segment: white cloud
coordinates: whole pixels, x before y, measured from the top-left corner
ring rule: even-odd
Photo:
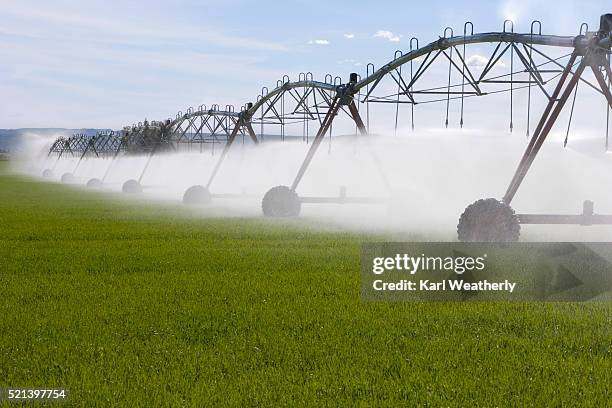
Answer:
[[[352,33],[345,33],[343,36],[348,39],[352,39],[356,36]]]
[[[473,55],[472,55],[466,59],[466,65],[471,67],[480,68],[484,68],[487,64],[489,60],[490,59],[481,55],[475,54]],[[501,67],[501,68],[505,67],[505,65],[502,61],[498,61],[495,65],[497,67]]]
[[[313,45],[328,45],[331,43],[327,40],[323,39],[315,39],[317,40],[312,40],[308,41],[308,44]]]
[[[401,37],[401,35],[397,35],[390,31],[386,30],[378,30],[374,35],[375,38],[383,38],[388,40],[392,42],[399,42]]]
[[[481,68],[487,65],[488,60],[486,57],[479,55],[476,54],[471,56],[467,58],[466,63],[466,65],[473,67],[477,67]]]

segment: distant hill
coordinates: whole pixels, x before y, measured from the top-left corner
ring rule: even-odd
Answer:
[[[45,136],[69,136],[75,133],[84,133],[90,135],[95,135],[98,130],[108,130],[106,129],[77,129],[55,128],[21,128],[19,129],[0,129],[0,150],[7,151],[13,151],[18,149],[20,138],[27,134],[35,134]]]

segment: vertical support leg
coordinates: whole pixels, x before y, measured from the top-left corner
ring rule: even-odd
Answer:
[[[259,144],[259,140],[258,140],[256,135],[252,127],[252,125],[249,120],[249,122],[246,122],[244,126],[245,126],[250,137],[253,142],[257,145]]]
[[[79,167],[81,163],[81,162],[89,150],[90,147],[92,142],[90,141],[87,145],[80,157],[73,171],[73,175],[75,174]]]
[[[100,157],[97,147],[96,149],[96,144],[95,139],[93,142],[92,140],[92,144],[91,147],[96,156],[96,158],[99,158]]]
[[[62,150],[61,150],[57,160],[59,161],[61,158],[66,148],[64,147],[62,147]]]
[[[606,151],[608,151],[609,135],[609,127],[610,111],[612,108],[612,94],[610,90],[610,81],[612,80],[610,76],[612,74],[607,58],[604,65],[603,65],[606,72],[608,79],[607,83],[603,75],[599,70],[597,66],[591,64],[591,67],[604,95],[606,97],[608,104],[606,111],[606,141],[605,143]]]
[[[55,150],[57,147],[58,142],[56,139],[53,144],[49,150],[48,154],[47,155],[48,158],[51,154],[51,153],[55,152]]]
[[[348,106],[350,112],[357,126],[357,127],[362,135],[367,135],[367,131],[366,127],[361,118],[358,110],[356,106],[354,101],[351,101],[349,105]]]
[[[146,163],[144,167],[138,180],[139,183],[142,183],[142,180],[152,160],[152,159],[161,143],[161,137],[160,139],[154,146],[149,155]]]
[[[338,97],[336,96],[333,101],[327,114],[323,121],[319,130],[316,135],[306,156],[291,186],[291,190],[295,191],[314,156],[322,140],[333,121],[340,107],[340,102]]]
[[[63,153],[63,149],[62,149],[59,154],[56,160],[51,169],[54,170],[55,170],[60,160]]]
[[[539,134],[555,103],[561,91],[566,80],[577,57],[574,52],[571,57],[562,74],[556,87],[551,96],[543,114],[538,124],[534,133],[534,137],[531,138],[527,148],[522,157],[519,166],[519,168],[523,166],[527,158],[537,139],[535,135]],[[514,178],[511,183],[514,183]]]
[[[611,75],[612,73],[609,65],[607,59],[605,65],[604,63],[604,68],[608,77],[608,81],[607,84],[603,74],[599,70],[597,66],[591,64],[591,67],[604,95],[606,97],[608,104],[606,111],[606,151],[608,151],[609,135],[609,127],[610,111],[612,108],[612,94],[610,88]]]
[[[239,119],[236,123],[234,128],[215,166],[206,186],[207,189],[209,189],[221,166],[231,147],[234,142],[238,132],[242,125],[242,119]]]
[[[556,96],[561,92],[575,59],[576,55],[574,53],[561,78],[530,142],[516,171],[503,199],[506,204],[510,204],[519,187],[531,166],[540,149],[551,129],[580,78],[586,66],[586,58],[581,62],[564,91],[559,100]]]
[[[107,168],[101,180],[103,182],[104,182],[110,171],[124,144],[128,143],[122,138]]]
[[[602,92],[606,98],[610,108],[612,108],[612,94],[608,85],[605,80],[604,76],[595,65],[591,65],[591,68],[601,88]],[[608,65],[606,71],[609,76],[612,73]]]

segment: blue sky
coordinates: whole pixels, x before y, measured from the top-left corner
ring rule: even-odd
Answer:
[[[311,71],[318,80],[326,73],[347,77],[352,70],[363,74],[367,61],[379,66],[392,59],[395,49],[408,50],[410,37],[415,36],[424,44],[435,40],[448,25],[460,32],[466,20],[471,20],[479,32],[500,30],[504,18],[514,18],[517,31],[528,32],[531,19],[541,19],[545,34],[575,35],[584,20],[595,28],[602,13],[612,12],[609,1],[481,1],[463,2],[442,0],[423,2],[379,0],[375,1],[195,1],[181,0],[172,2],[148,1],[20,1],[0,0],[0,48],[2,59],[0,66],[0,128],[33,127],[120,127],[144,119],[164,119],[188,107],[215,103],[240,105],[255,98],[263,86],[272,87],[284,73],[295,79],[300,71]]]

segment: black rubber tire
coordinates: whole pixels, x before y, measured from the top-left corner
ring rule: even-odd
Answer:
[[[52,178],[54,176],[54,172],[50,169],[45,169],[42,173],[42,177],[45,178]]]
[[[278,186],[270,189],[264,196],[262,202],[262,208],[264,216],[273,217],[294,217],[299,215],[301,210],[301,203],[297,193],[286,186]]]
[[[508,205],[494,198],[488,198],[479,200],[468,206],[460,217],[457,229],[458,235],[458,239],[463,242],[517,242],[520,236],[520,223],[518,218],[513,209]]]
[[[101,180],[97,178],[93,178],[89,180],[88,181],[86,185],[88,188],[95,189],[101,188],[103,184]]]
[[[194,205],[201,205],[210,203],[212,199],[211,193],[209,191],[206,187],[199,185],[194,185],[187,189],[184,194],[183,199],[183,204]]]
[[[75,179],[72,173],[64,173],[61,177],[61,182],[64,183],[70,183],[74,182],[74,178]]]
[[[138,194],[142,193],[142,187],[140,183],[136,180],[131,179],[125,182],[122,187],[122,192],[128,194]]]

